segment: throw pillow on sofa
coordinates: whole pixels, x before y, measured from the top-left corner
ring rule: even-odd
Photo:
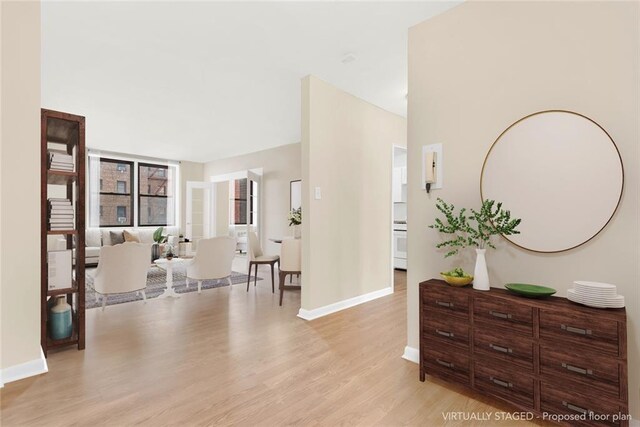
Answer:
[[[118,232],[110,231],[110,235],[111,245],[113,245],[120,244],[125,242],[125,240],[123,232]]]
[[[139,238],[139,233],[127,230],[123,230],[124,241],[126,242],[130,242],[141,243],[140,236]]]

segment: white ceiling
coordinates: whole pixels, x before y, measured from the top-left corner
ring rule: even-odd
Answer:
[[[406,115],[407,69],[407,31],[409,27],[454,6],[456,2],[175,2],[42,2],[42,106],[87,116],[87,145],[91,148],[158,157],[201,162],[245,153],[300,141],[300,78],[312,74],[374,104],[400,115]],[[357,59],[345,65],[341,60],[351,52]]]

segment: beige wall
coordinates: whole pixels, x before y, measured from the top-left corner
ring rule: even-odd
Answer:
[[[216,211],[215,215],[216,221],[216,236],[225,236],[229,234],[229,215],[230,211],[229,200],[229,181],[221,182],[216,184]]]
[[[183,235],[186,231],[186,185],[187,181],[203,181],[204,177],[203,173],[204,169],[204,164],[195,162],[181,161],[180,164],[180,199],[179,203],[180,215],[179,221],[180,231]]]
[[[302,98],[303,192],[303,270],[302,309],[311,310],[391,286],[391,221],[392,145],[406,145],[406,120],[340,90],[310,75],[303,80]],[[315,187],[321,187],[322,199],[317,201],[313,196]]]
[[[476,206],[480,203],[479,180],[482,163],[490,146],[503,129],[524,115],[546,109],[566,109],[584,114],[602,125],[617,143],[625,165],[625,190],[618,212],[606,229],[590,242],[573,250],[556,254],[538,254],[519,249],[502,241],[497,250],[491,250],[486,257],[493,286],[511,281],[547,284],[557,289],[559,295],[565,295],[573,280],[582,279],[614,283],[626,297],[629,328],[630,403],[634,417],[639,418],[640,328],[638,249],[638,128],[639,106],[638,3],[592,2],[469,2],[409,29],[409,123],[408,127],[409,173],[408,345],[418,349],[418,283],[454,265],[455,260],[447,261],[433,248],[440,237],[426,226],[434,221],[436,197],[440,197],[459,206]],[[427,196],[420,188],[420,151],[422,145],[438,142],[444,145],[444,188]],[[473,256],[466,256],[463,267],[473,270]]]
[[[1,30],[2,72],[1,95],[2,124],[1,128],[0,185],[1,208],[0,221],[0,250],[1,328],[2,332],[1,367],[5,368],[39,359],[40,353],[40,164],[40,2],[1,2]]]
[[[204,178],[206,182],[211,176],[220,175],[252,169],[263,168],[261,208],[262,215],[259,219],[262,230],[260,237],[263,249],[267,253],[277,254],[280,250],[280,246],[268,240],[270,238],[292,235],[293,231],[288,227],[289,197],[289,189],[290,181],[301,179],[301,159],[300,144],[296,143],[235,157],[207,162],[204,167]],[[220,197],[227,195],[227,211],[225,216],[217,219],[217,229],[222,232],[224,226],[223,221],[225,217],[228,222],[228,189],[227,193],[217,192]],[[218,203],[218,208],[222,210],[221,203]]]

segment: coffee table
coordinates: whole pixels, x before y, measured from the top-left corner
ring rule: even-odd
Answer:
[[[162,268],[166,269],[166,284],[167,286],[165,290],[158,298],[165,298],[170,297],[179,298],[180,296],[173,287],[173,267],[178,264],[186,262],[187,260],[183,258],[175,258],[175,257],[168,261],[166,258],[161,258],[154,261],[155,264]]]

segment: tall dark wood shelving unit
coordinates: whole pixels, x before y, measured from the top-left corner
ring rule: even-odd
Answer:
[[[85,142],[85,118],[77,115],[42,109],[41,114],[41,345],[45,354],[52,349],[74,345],[80,350],[85,348]],[[75,261],[72,265],[72,284],[70,288],[49,290],[48,281],[48,251],[52,250],[49,241],[52,234],[66,239],[66,249],[75,250]],[[67,295],[67,301],[72,307],[73,330],[70,338],[57,340],[50,339],[48,328],[48,300],[59,295]],[[75,227],[67,230],[50,230],[48,200],[49,196],[49,186],[64,186],[67,198],[71,201],[74,213]],[[57,149],[73,156],[74,171],[49,170],[48,149]]]

